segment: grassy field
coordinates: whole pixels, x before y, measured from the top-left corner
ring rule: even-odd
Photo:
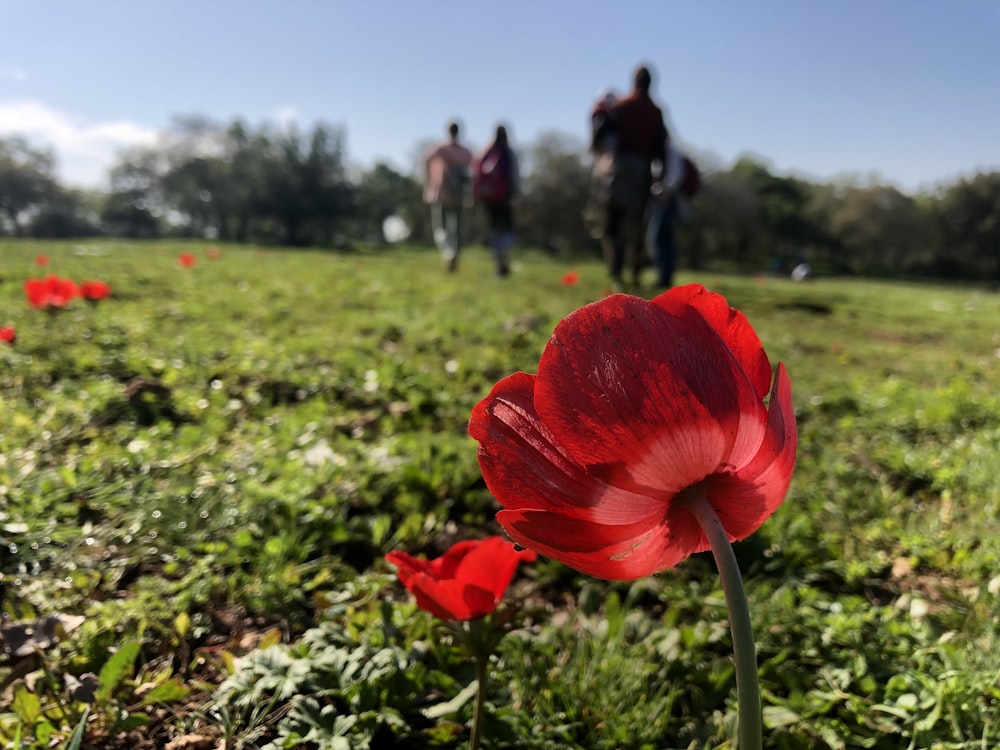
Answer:
[[[0,243],[0,324],[17,328],[16,345],[0,344],[0,634],[0,746],[20,748],[455,748],[468,745],[472,665],[433,617],[416,608],[383,558],[392,548],[436,556],[456,540],[500,531],[465,428],[471,409],[498,379],[516,370],[534,371],[551,329],[568,312],[607,293],[600,265],[579,263],[580,283],[562,286],[567,265],[525,253],[508,280],[494,279],[486,251],[472,248],[457,275],[445,274],[435,253],[407,249],[343,254],[224,247],[213,261],[202,244]],[[748,314],[773,362],[785,361],[792,379],[800,437],[798,467],[786,502],[755,536],[737,546],[756,626],[768,748],[998,748],[1000,732],[1000,296],[972,288],[834,279],[798,284],[779,279],[681,273],[679,282],[702,282]],[[525,608],[492,666],[485,748],[732,748],[736,697],[725,608],[710,556],[702,555],[656,577],[626,584],[587,579],[550,560],[524,567],[509,594]],[[27,307],[22,282],[48,273],[111,283],[112,298],[51,315]],[[180,268],[178,253],[194,253],[195,267]]]

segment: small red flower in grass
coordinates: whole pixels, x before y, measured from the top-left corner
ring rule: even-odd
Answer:
[[[517,550],[510,541],[498,536],[477,540],[467,540],[456,543],[441,557],[431,560],[416,558],[403,551],[392,551],[385,558],[397,567],[400,580],[414,596],[419,607],[444,620],[465,621],[483,617],[495,611],[514,575],[518,562],[533,562],[536,558],[535,553],[527,550]]]
[[[0,326],[0,341],[10,344],[14,344],[16,341],[16,330],[11,326]]]
[[[221,255],[219,248],[215,246],[211,246],[206,249],[206,254],[209,259],[214,260],[218,259]]]
[[[111,290],[110,286],[106,283],[101,281],[92,280],[82,282],[80,286],[80,293],[83,298],[92,302],[96,302],[105,299],[110,296]]]
[[[608,579],[635,579],[672,567],[694,553],[709,549],[709,542],[685,502],[689,492],[707,498],[731,541],[748,537],[781,505],[790,484],[797,444],[790,380],[780,363],[771,384],[771,366],[758,338],[743,314],[730,308],[724,298],[695,284],[672,289],[651,300],[618,294],[583,307],[568,316],[556,328],[541,357],[537,376],[519,372],[502,380],[473,411],[468,430],[479,443],[479,461],[487,486],[504,508],[496,518],[515,542],[587,574]]]
[[[562,277],[561,281],[562,285],[567,286],[572,286],[578,283],[580,279],[579,273],[575,271],[567,271]]]
[[[181,253],[178,257],[178,261],[180,265],[185,268],[189,268],[194,266],[196,262],[195,256],[190,253]]]
[[[64,279],[54,275],[50,275],[44,279],[29,279],[25,281],[24,288],[28,302],[32,307],[49,310],[65,308],[71,300],[79,296],[80,292],[76,283],[69,279]]]
[[[36,256],[34,261],[37,266],[41,267],[45,267],[49,265],[49,257],[43,254],[40,254]]]

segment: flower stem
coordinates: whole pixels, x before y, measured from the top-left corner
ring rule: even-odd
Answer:
[[[739,718],[738,750],[762,750],[762,712],[757,669],[755,644],[749,610],[749,606],[734,552],[725,529],[705,495],[699,492],[689,492],[685,503],[701,527],[710,544],[720,576],[729,614],[731,632],[733,641]]]
[[[476,678],[478,683],[473,718],[470,743],[470,750],[478,750],[481,740],[484,704],[487,684],[489,655],[476,654],[475,661]]]

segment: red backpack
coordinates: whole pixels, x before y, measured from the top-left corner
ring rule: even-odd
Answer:
[[[682,160],[684,172],[680,186],[680,192],[685,198],[690,199],[699,192],[701,185],[701,177],[700,172],[692,160],[687,155],[682,155]]]
[[[493,145],[476,164],[473,173],[473,195],[476,202],[488,204],[506,201],[510,196],[510,162],[508,150],[504,146]]]

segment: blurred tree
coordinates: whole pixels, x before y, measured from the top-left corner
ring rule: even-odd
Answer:
[[[956,264],[966,275],[992,275],[996,284],[1000,284],[1000,172],[977,173],[970,178],[960,180],[946,189],[939,202],[939,218],[945,246],[953,252],[949,257],[938,257],[938,272],[950,272]]]
[[[728,259],[747,259],[750,248],[762,232],[760,197],[746,176],[730,171],[703,174],[703,188],[692,201],[689,221],[680,223],[678,234],[678,253],[692,269],[703,269],[708,261]]]
[[[557,132],[548,132],[540,135],[533,145],[519,152],[520,164],[523,176],[523,195],[517,206],[515,216],[521,244],[538,246],[552,253],[568,256],[587,255],[599,252],[598,244],[589,236],[582,217],[590,194],[591,167],[582,142],[576,137]]]
[[[105,198],[99,193],[80,190],[68,189],[55,184],[45,203],[33,214],[27,227],[27,233],[36,238],[78,238],[95,236],[101,233],[99,208]]]
[[[805,209],[810,197],[809,184],[794,177],[783,177],[771,173],[766,165],[753,159],[745,157],[737,161],[731,170],[734,176],[743,178],[758,198],[761,229],[759,260],[777,257],[793,257],[801,252],[802,248],[814,238],[815,234],[807,218]]]
[[[896,274],[917,267],[920,259],[932,254],[935,241],[935,229],[932,215],[921,207],[914,199],[889,186],[875,185],[871,187],[851,187],[836,196],[826,212],[831,237],[842,252],[841,268],[856,273]],[[830,201],[830,194],[826,193],[823,200]]]
[[[288,246],[309,244],[332,245],[340,239],[335,233],[339,223],[351,213],[354,195],[346,176],[343,130],[321,123],[314,127],[307,141],[302,139],[297,128],[292,126],[271,133],[258,144],[268,147],[262,161],[263,191],[257,203],[258,212],[273,219],[279,234],[277,239]]]
[[[362,237],[376,239],[380,244],[386,241],[383,231],[385,220],[392,216],[399,216],[409,228],[420,222],[425,212],[421,198],[421,186],[412,178],[401,174],[382,162],[377,162],[372,169],[362,174],[357,188],[355,208],[358,230]]]
[[[102,224],[106,232],[112,235],[133,238],[150,238],[159,236],[161,229],[161,220],[165,214],[161,189],[162,155],[158,149],[150,147],[130,150],[111,171],[111,190],[101,214]]]
[[[46,201],[59,189],[54,175],[55,157],[50,151],[32,148],[23,137],[0,138],[0,210],[4,215],[4,221],[15,236],[22,236],[29,212],[40,210]]]

